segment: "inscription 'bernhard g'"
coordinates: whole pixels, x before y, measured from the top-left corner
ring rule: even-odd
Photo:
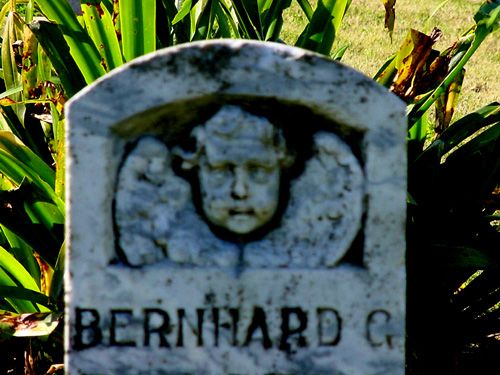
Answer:
[[[261,345],[263,349],[277,348],[281,351],[290,352],[311,346],[320,347],[335,347],[341,342],[343,318],[335,308],[319,307],[313,310],[297,307],[284,307],[280,309],[279,332],[271,332],[266,310],[256,305],[253,309],[250,320],[245,323],[241,322],[241,312],[239,308],[199,308],[191,310],[178,309],[171,314],[161,308],[145,308],[140,311],[131,309],[112,309],[105,316],[101,316],[97,310],[77,308],[75,312],[76,320],[75,324],[76,330],[73,340],[75,348],[82,350],[101,345],[112,347],[158,347],[169,348],[190,346],[197,347],[216,347],[220,346],[245,347],[254,344]],[[366,330],[366,339],[371,346],[392,348],[392,335],[387,332],[381,334],[380,321],[382,317],[382,326],[391,321],[391,314],[384,310],[374,310],[368,314],[365,322]],[[307,337],[306,331],[311,324],[315,325],[314,338]],[[105,328],[101,325],[103,320],[109,322],[109,327]],[[105,329],[109,330],[105,340],[103,333]],[[142,324],[134,324],[138,319]]]

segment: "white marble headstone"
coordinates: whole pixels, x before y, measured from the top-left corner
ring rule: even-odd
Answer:
[[[403,103],[376,83],[348,67],[309,52],[279,44],[242,41],[214,41],[169,48],[131,62],[88,87],[70,101],[67,108],[67,195],[68,203],[67,242],[69,249],[66,279],[66,364],[69,374],[258,374],[403,375],[405,358],[405,266],[406,124]]]

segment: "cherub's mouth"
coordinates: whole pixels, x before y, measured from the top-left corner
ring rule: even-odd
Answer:
[[[252,216],[256,213],[255,212],[253,209],[241,208],[234,208],[229,210],[229,214],[234,216],[235,215],[247,215]]]

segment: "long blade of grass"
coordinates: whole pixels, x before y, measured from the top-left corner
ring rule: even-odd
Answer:
[[[107,9],[108,13],[112,13],[113,12],[114,2],[113,0],[100,0],[101,5]],[[83,6],[83,3],[82,4]]]
[[[113,23],[112,16],[105,6],[101,6],[100,2],[96,1],[92,2],[89,1],[81,5],[84,19],[86,27],[103,60],[104,70],[109,71],[123,64],[123,60],[120,47]]]
[[[121,27],[123,56],[127,62],[144,54],[155,51],[156,47],[156,0],[144,0],[140,1],[134,0],[119,0],[119,9]]]
[[[65,40],[70,49],[71,55],[78,66],[87,83],[90,83],[106,73],[101,63],[101,57],[97,49],[93,43],[90,37],[85,31],[79,22],[69,3],[65,0],[36,0],[36,2],[44,14],[48,19],[57,23],[62,31]]]

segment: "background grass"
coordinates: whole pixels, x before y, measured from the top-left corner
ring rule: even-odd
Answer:
[[[436,44],[434,48],[441,51],[452,45],[462,34],[475,24],[473,17],[484,0],[397,0],[396,5],[396,23],[392,41],[389,34],[384,28],[384,17],[385,11],[381,0],[353,0],[345,18],[334,45],[334,51],[345,45],[349,46],[342,60],[346,64],[355,68],[371,77],[376,73],[381,66],[399,47],[411,27],[428,34],[435,26],[445,34]],[[498,32],[487,38],[466,66],[467,70],[458,107],[454,119],[458,119],[465,114],[473,111],[495,100],[500,101],[500,81],[498,77],[500,70],[500,40]],[[286,11],[284,24],[283,39],[286,43],[293,44],[305,24],[305,17],[294,1],[291,8]]]

